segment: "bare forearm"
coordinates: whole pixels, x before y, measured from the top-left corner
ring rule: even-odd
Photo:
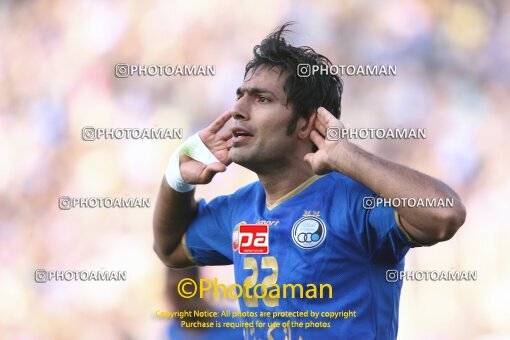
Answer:
[[[197,205],[194,199],[194,190],[186,193],[179,193],[170,188],[165,179],[163,179],[158,196],[155,209],[153,222],[154,240],[154,249],[160,258],[165,258],[171,255],[173,251],[177,248],[185,231],[195,217],[197,209]]]
[[[229,154],[232,144],[232,130],[226,130],[220,133],[232,116],[231,111],[226,111],[221,115],[210,125],[191,137],[172,154],[160,188],[153,218],[154,244],[154,250],[163,263],[170,267],[179,268],[190,266],[195,264],[186,246],[181,241],[185,232],[196,216],[198,211],[198,204],[194,198],[195,189],[185,192],[177,192],[189,190],[191,185],[201,185],[209,183],[217,172],[224,172],[231,161]]]
[[[411,234],[427,242],[441,241],[450,238],[464,222],[465,216],[465,209],[459,197],[450,187],[438,180],[409,168],[383,159],[365,151],[351,143],[345,143],[341,151],[333,157],[332,167],[338,171],[343,173],[368,187],[382,197],[390,199],[406,199],[411,198],[420,199],[453,199],[453,207],[411,207],[401,206],[395,208],[401,217],[406,221],[406,225],[414,230],[409,230]]]

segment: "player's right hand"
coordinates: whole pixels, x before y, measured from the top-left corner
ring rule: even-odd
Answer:
[[[219,133],[232,116],[231,111],[227,111],[220,116],[210,125],[204,129],[198,132],[198,134],[201,140],[220,162],[213,163],[208,165],[197,161],[189,157],[181,151],[179,159],[181,176],[188,184],[206,184],[210,182],[216,173],[225,171],[227,166],[231,163],[229,152],[233,145],[232,138],[232,132],[229,128]]]

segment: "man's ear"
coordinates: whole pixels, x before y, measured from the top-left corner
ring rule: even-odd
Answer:
[[[312,130],[313,130],[315,125],[315,121],[317,117],[317,112],[315,109],[308,119],[306,119],[302,117],[299,118],[296,129],[298,138],[303,139],[308,139]]]

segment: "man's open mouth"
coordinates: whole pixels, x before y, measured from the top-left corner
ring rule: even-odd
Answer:
[[[247,129],[240,127],[234,127],[232,130],[233,138],[233,142],[236,144],[242,143],[247,141],[249,138],[253,137],[253,134],[248,131]]]

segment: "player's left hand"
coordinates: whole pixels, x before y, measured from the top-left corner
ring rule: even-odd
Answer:
[[[314,128],[310,134],[310,138],[314,144],[319,148],[315,153],[309,153],[304,156],[304,160],[310,164],[314,172],[320,175],[325,174],[331,171],[339,171],[332,164],[340,164],[336,161],[341,158],[349,144],[349,140],[341,138],[341,131],[344,127],[344,125],[322,106],[317,109],[317,114],[314,123]]]

